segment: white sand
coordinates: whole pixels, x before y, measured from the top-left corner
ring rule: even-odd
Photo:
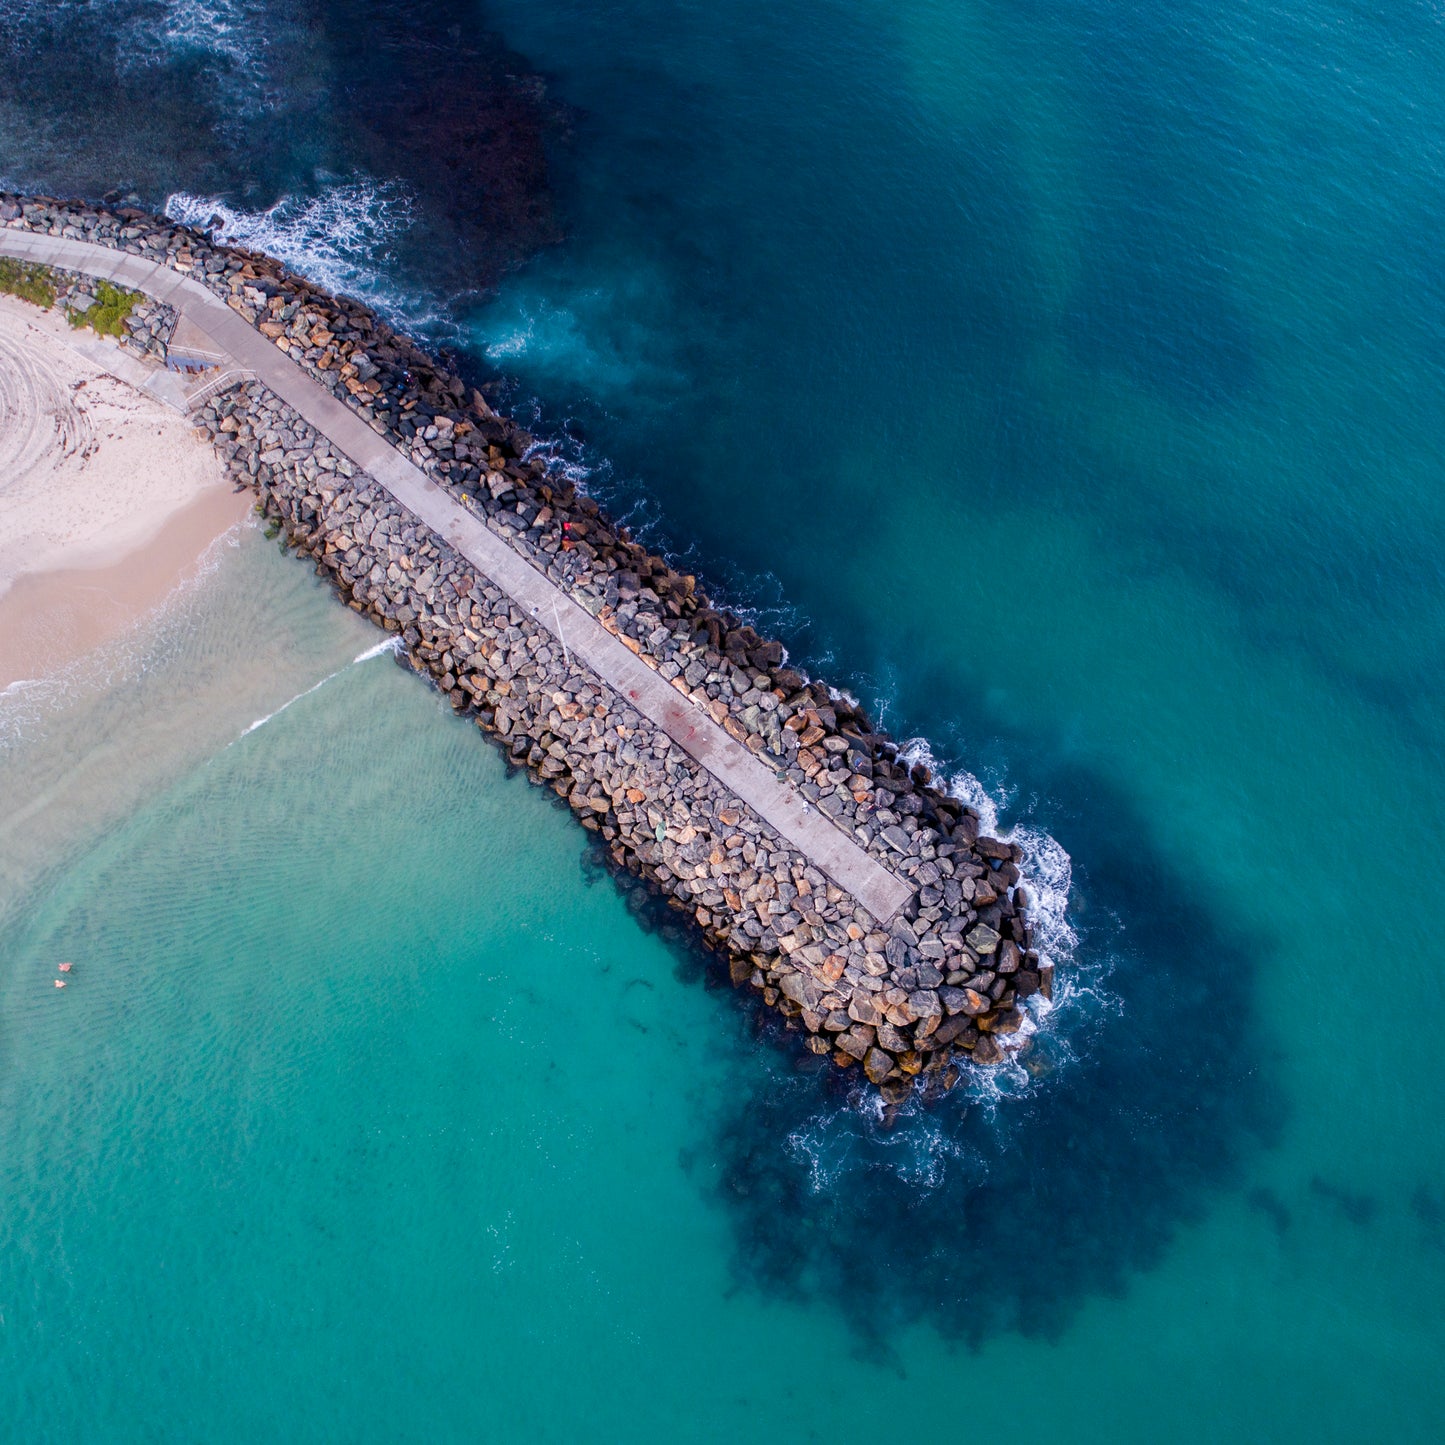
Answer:
[[[209,446],[199,441],[184,417],[104,370],[69,346],[69,323],[56,311],[46,312],[10,297],[0,296],[0,594],[22,573],[111,563],[155,537],[168,519],[209,488],[224,486],[220,464]]]
[[[160,603],[196,565],[208,545],[247,515],[250,500],[234,494],[210,445],[198,438],[185,417],[106,368],[142,380],[146,368],[108,341],[72,331],[64,317],[0,295],[0,685],[48,672],[122,631]]]

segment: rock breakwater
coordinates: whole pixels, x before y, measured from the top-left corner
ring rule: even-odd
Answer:
[[[563,796],[618,866],[652,881],[726,958],[733,979],[786,1019],[811,1052],[864,1072],[890,1098],[953,1085],[962,1062],[994,1066],[1027,1036],[1031,997],[1051,992],[1050,969],[1034,950],[1017,845],[980,835],[978,815],[941,791],[852,701],[787,665],[782,647],[712,603],[695,580],[645,550],[550,465],[534,437],[494,411],[483,395],[357,302],[325,293],[265,256],[213,244],[203,233],[136,212],[0,194],[0,228],[75,239],[141,256],[198,280],[591,616],[661,678],[913,891],[902,910],[878,919],[612,685],[569,654],[562,640],[405,508],[259,381],[243,381],[201,403],[195,417],[236,476],[348,603],[403,639],[407,657],[521,764]],[[136,344],[163,358],[169,337],[153,312]]]

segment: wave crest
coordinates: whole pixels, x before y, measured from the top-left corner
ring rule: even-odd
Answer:
[[[416,301],[402,292],[388,274],[393,244],[413,226],[417,214],[414,195],[406,184],[359,175],[343,180],[330,180],[315,196],[287,195],[265,209],[247,210],[218,199],[180,191],[166,199],[165,214],[174,221],[209,231],[218,241],[267,253],[326,290],[358,296],[395,321],[404,315],[415,322]]]

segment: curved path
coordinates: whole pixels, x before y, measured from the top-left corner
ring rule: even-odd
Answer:
[[[255,376],[427,526],[465,558],[616,690],[881,922],[893,917],[913,893],[911,885],[884,867],[830,819],[732,737],[705,712],[635,656],[584,609],[529,563],[207,288],[169,268],[98,244],[0,228],[0,254],[111,280],[170,305],[238,368]]]

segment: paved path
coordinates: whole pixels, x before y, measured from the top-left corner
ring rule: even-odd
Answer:
[[[199,332],[238,368],[255,376],[417,517],[440,536],[601,677],[879,920],[891,918],[912,894],[912,886],[877,862],[849,835],[725,731],[709,715],[627,649],[593,617],[433,481],[210,290],[170,268],[93,243],[0,228],[0,253],[116,281],[173,306],[187,324],[188,336]]]

